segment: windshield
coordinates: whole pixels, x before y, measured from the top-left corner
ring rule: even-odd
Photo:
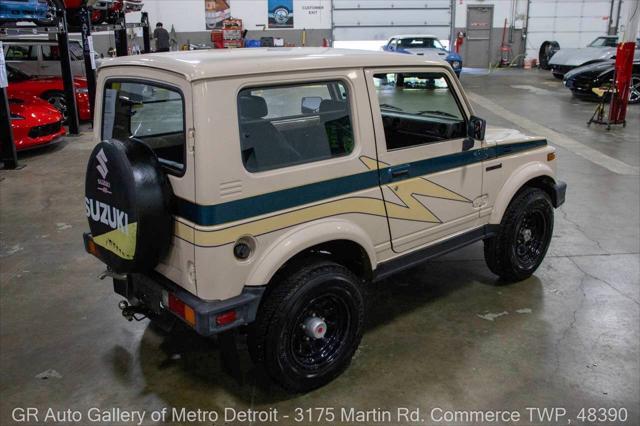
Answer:
[[[403,38],[398,41],[398,46],[404,48],[430,48],[445,49],[438,39],[427,37],[414,37],[412,38]]]
[[[590,47],[616,47],[617,45],[617,38],[615,37],[598,37],[592,42],[587,46]]]

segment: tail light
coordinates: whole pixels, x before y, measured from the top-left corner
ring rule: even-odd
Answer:
[[[235,322],[237,318],[237,314],[235,310],[231,310],[218,315],[217,314],[216,320],[216,324],[219,326],[223,326]]]
[[[168,293],[163,294],[163,303],[167,309],[175,314],[181,318],[193,327],[195,327],[196,323],[195,312],[193,309],[172,293]]]

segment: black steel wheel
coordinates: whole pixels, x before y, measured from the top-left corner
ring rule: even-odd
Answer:
[[[546,254],[552,237],[554,217],[553,207],[549,195],[539,188],[525,188],[514,197],[503,216],[498,234],[484,241],[484,251],[486,263],[490,270],[506,281],[510,282],[523,280],[531,276],[540,265]]]
[[[282,275],[282,281],[272,283],[273,287],[267,291],[261,304],[255,323],[251,326],[249,336],[249,348],[253,360],[264,367],[270,376],[287,390],[295,392],[305,392],[323,385],[331,381],[346,369],[361,339],[364,316],[364,303],[359,279],[347,268],[328,260],[313,258],[296,268],[290,269]]]
[[[538,208],[529,211],[525,211],[516,227],[515,240],[512,245],[513,255],[517,258],[520,265],[525,268],[529,269],[537,263],[547,241],[547,228],[545,212]]]

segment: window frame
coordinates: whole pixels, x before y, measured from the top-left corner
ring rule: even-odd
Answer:
[[[463,103],[453,80],[447,71],[442,68],[438,68],[424,67],[423,71],[415,67],[404,67],[398,68],[382,67],[380,68],[367,68],[371,73],[371,87],[373,92],[376,96],[374,97],[378,109],[379,117],[376,117],[373,109],[371,110],[374,121],[379,119],[381,128],[384,132],[384,123],[382,117],[382,110],[374,81],[375,75],[381,74],[416,73],[436,73],[441,74],[446,81],[449,89],[463,118],[464,124],[464,129],[468,128],[468,125],[471,111],[466,109],[467,105]],[[428,142],[408,146],[389,149],[385,134],[383,132],[382,136],[384,139],[386,152],[395,152],[415,148],[428,146],[440,143],[447,143],[465,138],[466,137]],[[396,71],[388,71],[393,69]],[[406,114],[409,115],[416,115],[414,114]]]
[[[35,45],[29,44],[23,44],[13,43],[7,45],[7,49],[4,53],[5,59],[7,61],[16,61],[35,62],[39,62],[39,53]],[[28,53],[27,57],[18,59],[19,58],[8,58],[7,55],[12,48],[20,48],[22,47],[26,48]],[[35,56],[32,55],[35,53]]]
[[[159,156],[158,161],[165,172],[176,177],[184,177],[187,167],[187,157],[186,152],[187,144],[186,105],[184,92],[180,87],[170,84],[142,78],[121,77],[108,77],[104,82],[102,95],[102,101],[100,121],[100,139],[105,141],[104,134],[104,115],[106,98],[105,94],[108,86],[113,82],[117,82],[145,84],[177,92],[181,97],[183,125],[183,131],[184,139],[182,153],[182,161],[183,167],[181,170],[170,166],[162,162]],[[145,142],[138,139],[140,144]],[[150,149],[154,149],[149,146]]]
[[[240,86],[237,91],[235,96],[236,100],[236,123],[238,135],[238,146],[240,153],[241,162],[245,171],[253,175],[285,170],[295,167],[311,164],[315,164],[336,159],[341,159],[352,155],[356,150],[358,146],[356,135],[354,120],[354,111],[352,101],[354,101],[353,92],[353,88],[347,79],[338,77],[323,79],[303,80],[291,82],[272,82],[250,83]],[[304,86],[316,84],[325,84],[327,83],[340,83],[347,89],[347,104],[349,117],[352,127],[353,146],[351,151],[338,156],[332,156],[328,158],[297,163],[265,170],[253,171],[248,169],[242,155],[242,150],[241,141],[242,135],[240,131],[240,119],[241,119],[239,98],[241,93],[246,90],[284,88],[289,87]],[[303,114],[291,116],[284,116],[277,118],[284,120],[294,120],[306,116]],[[334,95],[329,87],[328,87],[330,95]]]

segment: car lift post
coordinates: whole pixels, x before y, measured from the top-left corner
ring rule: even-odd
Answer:
[[[125,15],[124,11],[119,11],[116,26],[115,35],[116,55],[119,57],[128,55],[127,37],[126,28],[126,22]]]
[[[143,29],[143,37],[144,53],[151,53],[150,40],[150,31],[148,13],[146,12],[142,12],[141,17],[141,22]]]
[[[10,169],[14,169],[18,168],[17,156],[14,141],[9,108],[7,88],[8,84],[8,77],[4,57],[2,42],[0,40],[0,164],[3,168]]]
[[[94,55],[93,42],[91,34],[91,22],[90,11],[87,6],[83,6],[81,10],[81,29],[83,49],[83,53],[88,90],[91,117],[93,116],[95,104],[96,83],[95,68],[96,68]]]
[[[619,124],[626,125],[626,115],[632,78],[635,44],[640,24],[640,3],[636,2],[627,2],[627,11],[626,15],[627,19],[625,23],[624,32],[620,42],[617,46],[614,79],[613,84],[616,86],[609,111],[609,124]]]
[[[11,119],[9,110],[8,97],[6,87],[0,87],[0,163],[4,169],[14,169],[18,168],[18,164],[16,151],[11,124]],[[4,62],[0,66],[4,67]],[[0,50],[0,55],[3,54]]]
[[[68,40],[68,29],[65,9],[62,0],[56,0],[57,6],[57,15],[59,19],[59,30],[57,35],[60,57],[63,82],[68,115],[67,124],[69,128],[69,134],[74,135],[79,135],[79,123],[74,83],[72,72]]]

